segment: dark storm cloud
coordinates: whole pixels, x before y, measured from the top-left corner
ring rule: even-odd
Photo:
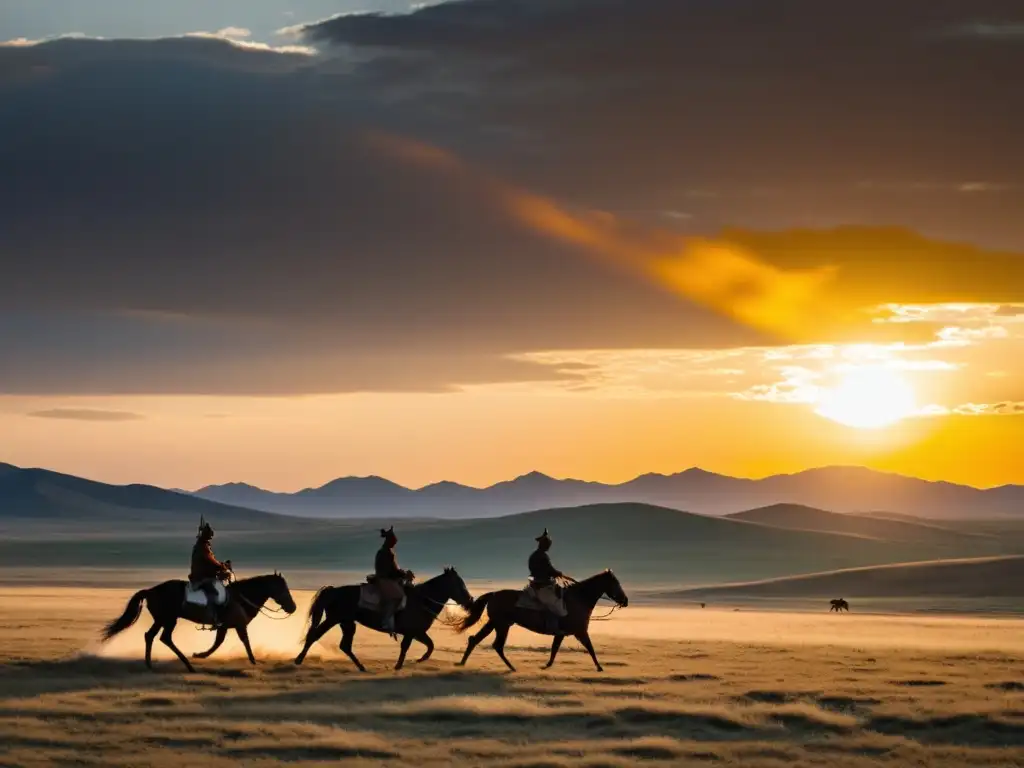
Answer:
[[[262,50],[213,39],[69,40],[0,49],[0,383],[0,392],[205,392],[443,391],[454,384],[570,377],[572,373],[505,360],[504,353],[556,348],[714,346],[771,340],[592,259],[512,219],[473,177],[439,173],[378,150],[366,137],[385,131],[444,145],[476,167],[572,205],[590,205],[682,232],[715,232],[721,227],[817,227],[812,251],[797,233],[731,235],[781,267],[836,265],[853,288],[909,285],[933,255],[948,265],[935,280],[954,300],[980,285],[993,301],[1018,302],[1024,289],[1014,254],[942,248],[898,229],[829,233],[836,224],[898,224],[960,239],[1024,246],[1019,216],[1024,148],[1020,101],[1008,72],[1021,61],[1020,46],[933,34],[982,17],[1016,24],[1014,3],[923,2],[838,4],[790,3],[479,0],[433,6],[402,16],[347,16],[306,28],[320,56]],[[1003,275],[1000,281],[960,280],[967,274]]]
[[[296,72],[266,74],[196,61],[190,54],[197,40],[161,41],[185,46],[180,59],[133,57],[138,45],[79,40],[0,51],[8,59],[26,53],[48,62],[50,76],[9,87],[0,103],[4,140],[0,151],[0,249],[9,267],[0,286],[0,306],[9,311],[4,339],[24,356],[36,351],[36,367],[51,359],[52,382],[64,364],[98,368],[140,355],[163,356],[168,367],[185,355],[194,362],[310,354],[340,357],[357,366],[360,353],[395,354],[430,349],[456,358],[559,346],[663,344],[709,345],[754,339],[751,333],[650,287],[594,265],[543,237],[515,224],[473,183],[438,176],[377,151],[366,139],[368,128],[392,128],[407,108],[377,103],[358,86],[321,103],[320,97],[338,86],[332,75],[313,75],[300,63]],[[198,317],[233,321],[195,334],[185,320]],[[186,319],[153,327],[126,311]],[[411,386],[417,372],[411,367],[400,382],[391,374],[384,388]],[[106,313],[81,322],[43,311]],[[484,362],[481,370],[512,372],[515,364]],[[29,375],[7,365],[1,375],[9,381]],[[91,380],[91,376],[64,377],[63,387]],[[492,375],[464,371],[460,377],[474,380]],[[220,41],[198,40],[200,44],[233,47]],[[106,53],[79,53],[93,44]],[[244,56],[280,56],[245,50]],[[442,385],[428,375],[428,389]]]
[[[706,222],[777,228],[781,215],[802,226],[840,223],[921,225],[938,235],[982,237],[1007,245],[1024,243],[1014,212],[1024,201],[1019,189],[995,201],[966,200],[953,192],[960,183],[1024,180],[1024,108],[1013,73],[1024,68],[1024,46],[973,38],[952,38],[938,33],[980,19],[994,19],[1004,26],[1024,22],[1024,6],[1014,0],[874,0],[852,3],[787,0],[701,2],[693,0],[467,0],[428,6],[404,15],[350,14],[306,27],[306,38],[315,44],[387,52],[393,60],[457,74],[477,88],[457,101],[457,109],[485,125],[504,125],[509,134],[501,138],[508,169],[522,174],[526,167],[558,194],[684,211]],[[947,188],[884,193],[860,183],[943,183]],[[717,202],[690,197],[693,190],[717,191]],[[545,171],[533,167],[544,157],[558,157]]]

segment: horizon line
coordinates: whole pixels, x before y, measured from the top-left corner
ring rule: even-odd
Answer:
[[[6,464],[16,469],[45,471],[69,475],[114,486],[146,485],[164,490],[192,495],[209,488],[243,485],[260,491],[284,495],[292,495],[321,489],[335,482],[346,480],[380,480],[414,493],[439,485],[448,484],[476,491],[484,491],[531,476],[539,476],[559,482],[572,482],[603,486],[611,488],[622,486],[646,477],[674,477],[688,473],[697,472],[735,480],[761,481],[778,477],[791,477],[816,471],[831,470],[860,470],[879,475],[915,480],[926,483],[943,484],[983,491],[1012,487],[1017,488],[1024,487],[1024,483],[1006,483],[984,486],[946,480],[936,480],[910,474],[878,469],[863,465],[849,464],[839,464],[811,466],[791,472],[778,472],[755,476],[737,475],[709,470],[696,465],[674,472],[645,472],[618,482],[609,482],[571,477],[559,477],[537,470],[520,473],[513,477],[480,486],[444,479],[417,486],[409,486],[379,474],[355,475],[339,475],[328,480],[319,485],[302,487],[295,490],[277,490],[245,481],[231,480],[219,483],[209,483],[194,489],[187,489],[180,486],[164,486],[141,482],[113,483],[46,467],[24,467],[11,462],[0,461],[0,465]]]

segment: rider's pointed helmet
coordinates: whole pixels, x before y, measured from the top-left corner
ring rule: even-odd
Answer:
[[[534,540],[541,542],[546,542],[550,543],[551,539],[548,532],[548,530],[545,526],[543,533]]]
[[[214,531],[212,527],[209,523],[205,521],[205,518],[201,516],[201,520],[199,525],[198,534],[199,539],[208,540],[214,537]]]
[[[393,544],[397,542],[397,537],[393,529],[393,525],[386,530],[382,528],[380,532],[381,537],[385,539],[385,541]]]

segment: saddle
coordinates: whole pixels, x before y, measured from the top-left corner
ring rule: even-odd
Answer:
[[[533,584],[529,584],[522,589],[517,599],[515,606],[517,608],[539,611],[545,613],[551,613],[549,607],[542,602],[538,596],[535,588]],[[564,591],[560,589],[555,589],[559,599],[559,604],[563,613],[567,612],[565,602]]]
[[[380,590],[377,584],[377,579],[376,575],[369,575],[367,578],[367,583],[360,585],[360,591],[358,603],[358,608],[375,612],[379,612],[381,608],[381,595]],[[403,592],[403,596],[396,609],[396,613],[404,609],[407,604],[407,594]]]
[[[224,583],[218,579],[194,584],[190,582],[186,582],[184,603],[204,607],[209,606],[209,599],[207,594],[202,585],[203,583],[212,584],[216,596],[213,604],[217,606],[222,606],[226,604],[228,597],[227,589]]]

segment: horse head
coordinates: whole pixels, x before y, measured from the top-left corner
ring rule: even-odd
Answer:
[[[286,613],[292,614],[296,611],[297,607],[284,577],[280,573],[275,570],[274,574],[269,579],[269,597],[275,601]]]
[[[448,598],[453,600],[461,607],[466,610],[470,610],[474,602],[474,599],[461,576],[453,566],[446,566],[442,574],[445,579]]]
[[[614,601],[619,607],[627,607],[629,601],[618,579],[610,569],[606,569],[601,575],[602,585],[604,590],[604,594]]]

